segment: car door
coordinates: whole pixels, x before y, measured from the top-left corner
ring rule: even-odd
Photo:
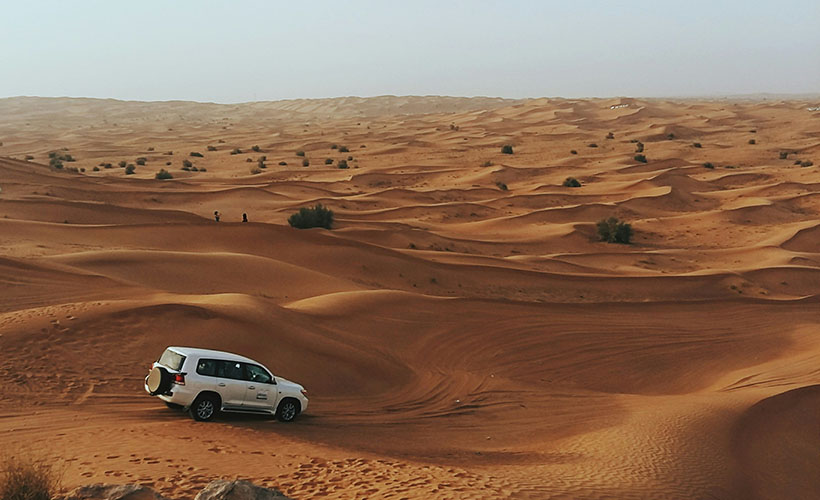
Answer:
[[[244,363],[246,383],[246,391],[244,401],[245,407],[265,409],[275,408],[277,392],[275,381],[269,372],[264,368],[256,364]]]
[[[217,390],[220,394],[222,398],[224,407],[242,407],[247,389],[247,383],[244,379],[244,369],[241,362],[220,360],[217,365]]]

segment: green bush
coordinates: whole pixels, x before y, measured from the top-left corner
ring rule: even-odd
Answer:
[[[287,162],[285,161],[280,161],[279,164],[281,166],[286,166],[287,164]]]
[[[636,145],[636,153],[642,153],[644,150],[644,144],[641,142],[637,142]]]
[[[670,133],[666,136],[668,140],[673,140],[675,137],[674,133]]]
[[[164,169],[160,169],[160,171],[155,174],[155,178],[161,180],[171,179],[173,178],[172,174]]]
[[[187,168],[190,169],[193,165],[191,161],[186,159],[184,159],[182,163],[183,164],[183,168]]]
[[[334,150],[338,149],[338,145],[337,144],[333,144],[332,146],[331,144],[331,149]]]
[[[147,159],[144,157],[140,157],[135,160],[137,165],[144,166],[146,163]]]
[[[698,142],[694,142],[696,143],[693,143],[693,147],[696,148],[702,148],[702,144]]]
[[[332,164],[333,163],[333,159],[329,158],[328,157],[325,161],[325,164],[328,165]]]
[[[599,220],[596,226],[598,234],[601,240],[611,243],[619,243],[626,244],[630,243],[633,232],[631,225],[625,222],[620,221],[615,217],[609,217],[611,218]]]
[[[217,148],[214,146],[211,145],[207,146],[207,151],[217,151]]]
[[[577,150],[573,150],[575,149],[571,150],[570,152],[572,155],[576,155],[578,154]]]
[[[496,182],[496,186],[503,191],[507,191],[508,190],[508,186],[505,183],[501,182]]]
[[[133,164],[129,164],[125,169],[125,174],[127,175],[131,175],[135,173],[135,167]]]
[[[647,160],[645,155],[642,154],[638,154],[634,156],[634,160],[639,162],[646,163],[647,163]]]
[[[573,187],[573,188],[582,186],[580,182],[576,178],[572,177],[567,177],[563,183],[564,188],[565,187]]]
[[[240,148],[234,148],[231,152],[230,154],[233,155],[242,154],[242,152]]]
[[[308,167],[310,164],[309,160],[306,157],[302,162],[302,166],[304,167]]]
[[[503,145],[501,149],[501,153],[504,154],[514,154],[513,147],[514,146],[507,144],[509,145]]]
[[[319,203],[311,208],[300,208],[299,212],[294,214],[289,217],[288,222],[292,227],[300,229],[319,227],[327,229],[331,229],[333,223],[334,213],[330,210]]]
[[[343,153],[345,152],[349,152],[349,151],[348,147],[344,146],[340,146],[338,150],[338,151]]]
[[[100,168],[98,166],[94,166],[92,170],[96,172],[99,171],[100,171]]]
[[[611,132],[609,132],[606,137],[606,139],[614,139],[614,134]]]
[[[251,149],[255,152],[260,152],[261,150],[259,146],[257,145],[253,145]]]
[[[120,168],[125,168],[127,164],[127,162],[125,161],[121,161],[117,163]]]
[[[808,167],[813,166],[813,162],[808,160],[804,161],[803,160],[800,164],[801,167]]]
[[[749,139],[748,144],[753,145],[757,144],[756,143],[756,140],[754,139]]]
[[[55,497],[60,489],[61,478],[59,473],[49,464],[42,461],[12,457],[4,460],[0,469],[0,500],[49,500]]]
[[[192,157],[204,157],[204,155],[198,152],[191,152],[188,154]]]
[[[305,156],[305,152],[303,150],[299,150],[295,152],[296,156],[304,157]]]
[[[343,159],[344,160],[340,160],[337,165],[339,169],[345,169],[349,168],[348,165],[347,161]]]
[[[711,162],[707,162],[703,164],[704,168],[710,169],[714,169],[715,168],[713,164]]]
[[[599,146],[595,143],[591,143],[587,145],[589,146],[588,147],[592,148],[596,148]]]

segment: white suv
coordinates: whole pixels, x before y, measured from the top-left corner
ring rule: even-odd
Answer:
[[[196,421],[210,421],[219,411],[269,414],[284,422],[292,421],[298,414],[306,410],[308,401],[304,387],[280,377],[276,377],[261,364],[248,358],[227,352],[183,347],[168,347],[157,361],[152,364],[149,374],[145,379],[145,389],[148,394],[160,397],[169,407],[186,409]]]

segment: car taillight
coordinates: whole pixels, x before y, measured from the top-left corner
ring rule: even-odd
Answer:
[[[185,379],[183,374],[175,374],[174,377],[173,382],[178,385],[185,385]]]

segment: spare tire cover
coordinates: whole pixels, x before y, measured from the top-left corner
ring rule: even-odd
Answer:
[[[171,385],[171,376],[165,368],[156,365],[150,372],[147,381],[147,386],[151,395],[163,394],[169,390]]]

